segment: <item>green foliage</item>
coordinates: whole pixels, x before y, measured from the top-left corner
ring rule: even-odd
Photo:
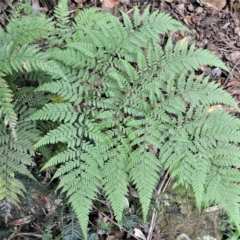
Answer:
[[[136,8],[132,19],[122,12],[122,23],[115,17],[96,8],[80,11],[70,29],[66,0],[62,0],[54,13],[56,20],[44,19],[41,15],[34,18],[31,23],[22,19],[25,31],[30,33],[17,39],[14,31],[9,29],[18,28],[19,23],[13,19],[6,34],[2,29],[0,53],[3,59],[0,64],[2,71],[0,94],[2,124],[0,125],[1,139],[0,187],[1,196],[17,204],[18,196],[25,190],[24,185],[13,176],[15,172],[31,176],[27,167],[33,164],[34,149],[42,152],[46,163],[43,169],[57,167],[53,179],[60,179],[57,189],[64,195],[79,219],[84,236],[87,237],[88,217],[92,204],[99,194],[104,194],[110,203],[117,222],[121,222],[129,184],[134,184],[138,190],[144,220],[146,221],[153,192],[165,169],[171,168],[171,176],[176,179],[176,185],[182,185],[193,190],[198,208],[207,207],[216,202],[239,228],[240,174],[238,170],[240,151],[237,145],[240,137],[240,120],[221,109],[208,114],[209,107],[215,104],[224,104],[239,110],[237,104],[231,96],[220,88],[218,84],[201,75],[196,78],[194,73],[201,65],[217,66],[226,70],[226,66],[216,57],[206,50],[202,49],[195,50],[195,44],[189,46],[185,39],[174,44],[170,37],[162,48],[159,43],[161,38],[170,31],[187,30],[184,26],[166,14],[155,12],[150,14],[148,6],[142,15]],[[40,86],[26,102],[17,99],[25,99],[26,93],[16,94],[14,88],[18,74],[32,71]],[[32,44],[32,40],[46,37],[50,44],[48,49],[44,51]],[[49,81],[38,80],[38,74],[44,72],[49,77]],[[11,124],[15,124],[16,138],[10,135]],[[72,234],[80,234],[72,221]],[[52,153],[59,146],[60,151]],[[57,34],[62,37],[57,42]],[[150,151],[153,146],[157,151]],[[52,94],[48,99],[46,93]]]
[[[75,240],[84,239],[84,237],[83,235],[76,215],[72,213],[70,213],[65,215],[65,219],[66,223],[64,227],[62,235],[64,240]]]

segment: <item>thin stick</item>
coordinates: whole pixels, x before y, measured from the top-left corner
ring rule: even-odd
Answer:
[[[34,237],[42,239],[42,235],[31,233],[23,233],[19,232],[21,233],[15,233],[17,234],[13,233],[9,236],[8,240],[12,239],[13,237],[20,236],[34,236]]]
[[[226,84],[223,85],[226,86],[227,82],[229,79],[232,74],[233,76],[233,71],[234,73],[235,69],[239,63],[240,59],[240,57],[237,62],[232,69],[227,78],[225,81]]]
[[[148,237],[147,235],[147,240],[151,240],[157,217],[157,212],[156,207],[155,207],[152,214],[151,223],[149,230]],[[160,201],[160,196],[162,189],[164,186],[167,180],[168,175],[170,170],[170,167],[165,174],[163,180],[162,180],[157,192],[156,202],[157,206],[158,207],[159,207]]]
[[[99,212],[99,213],[105,217],[114,225],[118,227],[119,227],[119,223],[118,225],[115,221],[110,218],[104,213],[100,211],[97,207],[93,205],[93,208]],[[138,240],[141,240],[134,235],[135,234],[130,233],[130,235],[134,238]],[[127,232],[127,230],[126,229],[122,227],[123,230]]]

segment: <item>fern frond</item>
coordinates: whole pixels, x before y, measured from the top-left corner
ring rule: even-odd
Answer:
[[[73,108],[71,104],[67,103],[58,103],[52,104],[54,103],[50,103],[48,104],[47,104],[41,109],[34,113],[29,119],[30,120],[37,120],[35,119],[44,120],[49,120],[54,122],[56,121],[60,121],[73,123],[76,120],[77,116],[77,115]]]
[[[16,125],[17,121],[17,116],[14,110],[14,106],[12,102],[13,100],[13,94],[5,80],[3,79],[4,75],[5,74],[1,74],[0,79],[0,119],[3,118],[5,126],[8,125],[10,126],[10,129],[14,129]]]
[[[8,134],[8,130],[6,126],[2,123],[0,126],[0,154],[1,158],[0,167],[1,174],[0,175],[0,198],[9,200],[14,204],[18,204],[19,200],[18,195],[23,196],[23,192],[26,191],[24,186],[19,180],[15,178],[15,172],[25,175],[32,178],[32,175],[26,167],[34,165],[32,158],[34,155],[34,151],[33,144],[36,139],[39,139],[39,133],[36,128],[36,124],[32,123],[30,124],[25,122],[24,119],[27,115],[32,114],[32,111],[26,113],[26,109],[23,107],[16,110],[20,114],[21,112],[21,117],[18,122],[16,129],[18,133],[18,138],[17,139],[12,136]],[[25,114],[21,111],[25,110]]]
[[[65,240],[79,240],[84,239],[84,237],[82,233],[81,229],[78,222],[76,214],[75,214],[71,212],[70,214],[66,214],[65,218],[66,224],[64,225],[63,234],[62,232],[63,238]]]
[[[176,44],[169,38],[164,48],[159,45],[159,35],[169,31],[186,30],[186,28],[165,14],[155,12],[151,15],[148,7],[141,15],[136,8],[132,20],[123,12],[123,23],[119,22],[116,18],[95,8],[85,9],[79,12],[72,27],[72,36],[68,38],[66,46],[50,49],[43,55],[35,51],[42,63],[47,55],[50,59],[46,64],[53,62],[61,73],[52,77],[56,79],[43,84],[35,91],[51,92],[62,100],[46,104],[42,109],[35,112],[29,119],[36,121],[55,121],[55,125],[45,129],[40,127],[45,135],[33,145],[41,149],[50,146],[58,146],[61,142],[64,147],[56,154],[44,154],[50,156],[43,169],[58,166],[53,178],[61,178],[58,188],[67,198],[78,218],[85,238],[87,237],[88,215],[91,209],[91,205],[101,189],[112,206],[115,218],[120,224],[128,185],[134,183],[139,193],[144,220],[146,220],[152,195],[163,169],[171,167],[171,176],[177,179],[176,183],[193,189],[199,209],[214,202],[218,203],[230,216],[237,223],[240,219],[226,204],[228,197],[221,200],[219,193],[229,186],[228,193],[233,198],[234,212],[237,208],[239,200],[239,187],[234,183],[239,181],[239,174],[229,166],[238,166],[240,153],[237,147],[240,131],[240,121],[224,111],[207,112],[212,104],[224,104],[240,110],[230,95],[224,92],[219,85],[202,76],[195,79],[193,71],[204,65],[217,66],[228,71],[224,64],[206,50],[196,50],[194,45],[188,46],[187,41],[181,41]],[[60,14],[67,22],[66,6],[64,4]],[[54,76],[47,68],[42,67],[38,68]],[[22,69],[19,62],[14,65],[17,70]],[[156,151],[149,151],[152,145]],[[32,69],[37,70],[33,63]],[[212,182],[212,176],[217,177]]]
[[[123,161],[123,159],[128,159],[128,155],[125,149],[119,147],[118,146],[117,151],[112,151],[112,160],[109,161],[105,164],[104,169],[102,174],[103,178],[104,189],[103,189],[109,200],[114,211],[116,219],[119,223],[122,219],[122,216],[125,205],[125,198],[127,194],[128,190],[128,176],[126,173],[126,162]]]
[[[193,43],[188,50],[189,51],[186,51],[186,47],[187,43],[183,43],[180,41],[178,41],[174,48],[173,45],[172,40],[173,39],[169,38],[166,44],[165,49],[166,56],[165,57],[165,62],[161,63],[165,70],[174,73],[178,73],[182,71],[182,69],[186,68],[191,70],[195,70],[199,69],[200,66],[205,65],[213,66],[217,66],[227,71],[229,71],[228,69],[222,61],[212,54],[207,50],[199,48],[200,49],[195,50],[195,46]]]
[[[66,0],[60,0],[58,4],[54,11],[55,25],[53,31],[51,31],[51,35],[48,38],[48,42],[49,42],[51,46],[62,44],[62,43],[67,42],[71,35],[70,34],[69,29],[70,31],[69,25],[68,27],[70,21],[68,9],[68,1]]]
[[[31,43],[35,40],[48,36],[53,26],[52,22],[50,18],[48,20],[45,16],[41,15],[39,15],[34,17],[32,16],[25,16],[20,19],[22,20],[16,19],[12,19],[6,27],[7,31],[6,35],[1,35],[0,37],[0,41],[4,41],[13,42],[14,46],[22,45]]]

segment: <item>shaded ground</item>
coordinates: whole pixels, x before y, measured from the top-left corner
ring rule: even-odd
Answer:
[[[134,6],[144,9],[147,4],[151,4],[151,11],[158,10],[169,14],[183,23],[192,31],[192,34],[185,35],[186,33],[173,34],[173,39],[177,41],[185,37],[191,42],[195,42],[196,46],[205,48],[221,58],[230,69],[230,73],[225,72],[220,69],[211,69],[206,67],[201,69],[203,72],[212,74],[214,79],[220,83],[223,87],[232,94],[238,103],[240,103],[240,33],[240,7],[239,2],[216,0],[212,1],[208,0],[182,0],[178,1],[174,0],[165,0],[160,1],[156,0],[143,1],[129,0],[104,0],[102,3],[98,0],[93,1],[79,0],[73,0],[69,2],[69,10],[73,19],[75,13],[83,8],[94,6],[102,7],[106,11],[118,15],[120,10],[124,11],[130,14]],[[163,194],[159,211],[159,215],[152,239],[175,239],[179,240],[184,239],[206,239],[211,240],[224,238],[220,230],[226,230],[226,227],[222,226],[223,219],[218,210],[214,210],[209,213],[203,213],[200,215],[195,209],[193,199],[185,193],[181,195],[168,191]],[[47,204],[51,205],[57,199],[52,199],[49,203],[47,198],[39,194],[32,194],[31,204],[24,204],[19,208],[11,210],[12,217],[6,220],[6,213],[2,214],[1,225],[1,230],[10,226],[12,231],[16,226],[17,232],[7,232],[5,239],[43,239],[44,233],[40,231],[46,231],[46,226],[50,227],[52,231],[52,236],[44,237],[44,239],[61,239],[61,237],[55,238],[61,231],[62,226],[58,219],[54,220],[56,211],[49,211]],[[119,239],[134,239],[133,234],[134,227],[147,236],[149,228],[139,223],[139,219],[136,217],[138,213],[138,207],[134,200],[138,197],[133,188],[130,192],[132,196],[128,204],[127,211],[128,218],[123,224],[126,231],[124,233],[120,232],[113,220],[108,204],[104,200],[99,200],[90,217],[93,231],[90,235],[91,239],[106,239],[110,240]],[[33,7],[49,16],[53,13],[53,9],[57,4],[57,0],[33,0]],[[8,20],[9,14],[9,1],[0,1],[0,25],[5,26]],[[138,235],[137,239],[144,239],[144,236]],[[233,113],[235,109],[226,109]],[[219,104],[214,107],[224,107]],[[166,187],[171,188],[170,183]],[[12,3],[17,4],[17,0]],[[57,208],[62,208],[58,204]],[[49,220],[49,224],[45,223]]]

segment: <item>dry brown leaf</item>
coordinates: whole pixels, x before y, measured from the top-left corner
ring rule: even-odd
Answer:
[[[176,9],[181,16],[184,17],[185,13],[184,15],[185,10],[185,6],[182,2],[180,5],[179,3],[176,7]]]
[[[224,105],[214,105],[210,107],[208,111],[208,114],[211,114],[214,110],[218,109],[222,110],[223,106]]]
[[[203,5],[208,7],[213,8],[219,11],[223,9],[224,8],[226,4],[226,0],[198,0],[199,3]]]
[[[102,7],[103,11],[111,13],[113,12],[113,8],[118,4],[118,1],[116,0],[100,0],[102,3]]]
[[[227,84],[226,87],[239,87],[240,85],[240,81],[236,80],[233,80]]]
[[[106,240],[115,240],[116,239],[115,235],[111,235],[107,237]]]
[[[231,95],[240,95],[240,89],[236,90],[231,91]]]
[[[228,60],[234,62],[232,63],[236,63],[240,58],[240,51],[235,51],[233,52],[228,55],[226,55],[226,57]]]
[[[209,114],[211,114],[214,110],[219,109],[219,110],[228,111],[234,113],[239,112],[232,107],[227,106],[223,105],[219,105],[221,104],[217,105],[214,105],[209,108],[208,113]]]
[[[139,194],[138,193],[135,189],[130,186],[129,189],[132,196],[136,198],[139,198]]]
[[[146,240],[146,238],[140,229],[134,228],[134,236],[135,236],[141,239]]]
[[[157,147],[153,145],[149,145],[148,148],[149,152],[150,152],[154,155],[156,155],[158,151],[158,148]]]

